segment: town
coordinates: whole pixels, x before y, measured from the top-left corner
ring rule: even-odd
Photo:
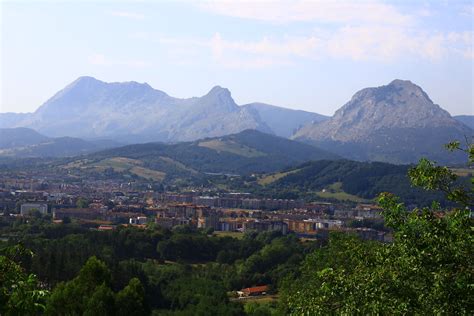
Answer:
[[[122,225],[130,225],[143,228],[153,225],[169,229],[177,226],[186,225],[218,234],[224,232],[245,233],[251,231],[277,231],[283,234],[293,233],[302,238],[327,238],[330,231],[354,233],[365,239],[387,242],[391,240],[391,233],[383,227],[380,207],[374,204],[360,203],[334,203],[321,201],[307,202],[303,200],[273,199],[257,197],[249,193],[235,192],[221,192],[211,189],[192,188],[178,192],[157,191],[153,190],[153,184],[142,181],[124,182],[112,179],[100,180],[63,181],[58,174],[34,175],[25,173],[21,176],[8,174],[4,174],[1,180],[0,197],[0,212],[13,220],[17,217],[40,216],[49,216],[54,223],[75,221],[92,229],[103,230],[110,230]]]

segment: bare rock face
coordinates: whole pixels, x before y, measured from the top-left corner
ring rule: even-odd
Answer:
[[[472,136],[473,130],[451,117],[449,113],[434,103],[422,89],[409,81],[395,80],[388,85],[375,88],[366,88],[356,93],[351,100],[338,110],[330,120],[305,126],[292,137],[319,145],[328,150],[332,149],[337,153],[352,159],[365,160],[378,160],[399,163],[408,163],[417,161],[420,157],[425,156],[431,157],[440,161],[451,161],[448,154],[444,152],[443,144],[455,139],[462,140]],[[455,162],[459,156],[453,155]]]
[[[156,141],[185,141],[208,137],[220,136],[239,132],[248,129],[256,129],[264,132],[273,133],[270,129],[260,118],[257,112],[250,109],[239,107],[232,98],[229,90],[218,86],[212,88],[206,96],[184,99],[174,98],[161,91],[154,89],[146,83],[129,82],[115,83],[106,83],[91,77],[80,77],[48,100],[36,112],[26,115],[16,114],[0,115],[0,127],[29,127],[51,137],[68,136],[86,138],[113,138],[133,142]]]

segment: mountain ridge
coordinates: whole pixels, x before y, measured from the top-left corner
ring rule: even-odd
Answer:
[[[75,156],[101,150],[120,145],[114,142],[106,140],[88,141],[79,138],[67,137],[60,137],[54,138],[48,137],[37,132],[32,129],[20,127],[18,128],[0,128],[0,157],[29,158],[65,157]]]
[[[216,137],[236,133],[248,129],[254,129],[269,133],[275,133],[260,116],[259,111],[253,107],[240,106],[235,103],[229,90],[220,86],[214,86],[202,97],[178,98],[170,96],[163,91],[152,88],[149,84],[132,81],[126,82],[104,82],[89,76],[81,76],[53,95],[34,112],[25,114],[0,114],[0,128],[25,127],[32,128],[50,137],[70,136],[87,139],[102,138],[113,138],[133,142],[162,141],[166,142],[189,141],[206,137]],[[297,119],[296,124],[303,125]],[[288,109],[287,113],[294,111]]]

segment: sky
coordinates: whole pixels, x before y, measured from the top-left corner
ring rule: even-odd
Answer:
[[[341,0],[327,1],[128,1],[0,1],[0,112],[32,112],[58,91],[79,77],[87,75],[107,82],[130,81],[144,82],[175,97],[184,98],[205,95],[215,84],[228,88],[237,104],[259,102],[331,115],[362,88],[386,85],[394,79],[410,80],[424,89],[433,101],[454,115],[465,114],[474,115],[473,58],[473,1],[345,1]]]

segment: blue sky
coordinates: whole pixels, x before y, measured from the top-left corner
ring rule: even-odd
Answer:
[[[330,115],[351,98],[356,91],[365,87],[385,85],[395,78],[410,80],[419,85],[429,94],[432,100],[453,114],[474,114],[473,61],[473,1],[291,1],[276,0],[272,1],[161,1],[157,2],[139,1],[10,1],[0,1],[1,19],[1,81],[0,112],[32,112],[57,91],[80,76],[88,75],[104,81],[133,81],[144,82],[175,97],[202,96],[216,84],[229,88],[237,103],[261,102]]]

